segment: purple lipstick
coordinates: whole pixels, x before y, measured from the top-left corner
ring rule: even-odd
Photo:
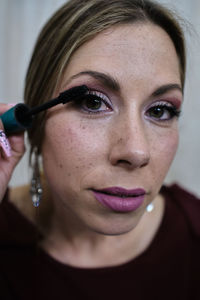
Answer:
[[[99,190],[92,190],[95,197],[98,201],[106,207],[112,210],[120,212],[127,212],[134,211],[142,205],[146,192],[145,190],[140,188],[128,190],[120,187],[109,187],[111,188],[107,188]]]

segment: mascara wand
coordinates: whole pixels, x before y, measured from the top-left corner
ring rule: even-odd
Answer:
[[[0,118],[4,126],[5,133],[8,134],[23,131],[30,128],[32,125],[34,116],[37,114],[54,106],[61,103],[64,104],[68,102],[73,101],[77,99],[86,94],[89,90],[87,86],[85,85],[81,85],[83,86],[77,86],[60,93],[58,97],[51,100],[39,106],[34,107],[30,108],[26,105],[22,103],[20,103],[16,105],[10,109],[0,116]]]

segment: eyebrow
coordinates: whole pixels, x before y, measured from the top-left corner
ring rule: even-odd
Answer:
[[[114,91],[119,92],[120,90],[120,85],[118,81],[116,79],[105,73],[99,72],[97,71],[87,70],[78,73],[70,77],[69,81],[70,81],[84,75],[87,75],[99,81],[104,85]],[[178,84],[168,84],[164,85],[155,90],[152,94],[153,97],[162,95],[172,90],[179,90],[183,95],[183,90],[181,86]]]
[[[183,95],[183,90],[181,86],[178,84],[167,84],[165,85],[164,85],[155,90],[152,95],[152,96],[156,97],[154,96],[159,96],[164,94],[172,90],[179,90]]]
[[[117,92],[120,91],[120,85],[117,80],[110,76],[104,73],[95,71],[87,70],[85,71],[83,71],[74,75],[70,78],[70,81],[80,76],[87,75],[88,75],[99,81],[104,85],[112,90]]]

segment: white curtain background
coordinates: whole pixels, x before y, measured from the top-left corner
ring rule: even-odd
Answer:
[[[67,1],[61,0],[0,0],[0,101],[5,102],[14,103],[23,101],[23,85],[25,74],[27,67],[35,41],[40,30],[43,25],[56,9]],[[200,196],[200,98],[199,94],[200,78],[200,0],[171,0],[161,1],[157,1],[162,3],[176,11],[190,24],[185,26],[187,40],[188,56],[188,60],[187,75],[185,93],[185,100],[183,108],[183,113],[180,122],[180,145],[175,159],[166,179],[166,183],[169,184],[173,182],[177,182],[196,194]],[[13,186],[30,182],[30,171],[28,167],[28,156],[27,153],[16,169],[10,184]]]

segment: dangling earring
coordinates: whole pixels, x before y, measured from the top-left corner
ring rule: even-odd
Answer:
[[[38,161],[39,156],[37,152],[38,151],[34,151],[34,156],[33,173],[31,183],[30,192],[32,200],[32,202],[34,207],[38,207],[40,203],[42,196],[43,190],[41,185],[40,178],[39,161]]]
[[[154,205],[155,204],[151,203],[146,207],[146,211],[149,212],[153,211],[154,207]]]

